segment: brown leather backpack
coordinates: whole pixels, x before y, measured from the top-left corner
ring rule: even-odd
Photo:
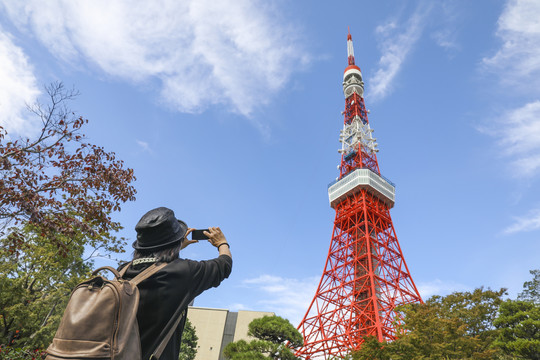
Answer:
[[[73,291],[58,329],[52,343],[48,348],[46,360],[108,359],[121,360],[141,360],[141,346],[136,315],[138,310],[139,298],[138,284],[154,274],[168,264],[163,263],[150,266],[131,280],[121,279],[129,265],[125,266],[120,273],[112,267],[99,268],[93,272],[93,278],[78,285]],[[110,280],[96,275],[102,270],[108,270],[114,273],[116,279]],[[173,332],[169,332],[156,351],[162,351]],[[162,352],[154,353],[155,358],[159,358]],[[177,318],[176,325],[180,322]]]

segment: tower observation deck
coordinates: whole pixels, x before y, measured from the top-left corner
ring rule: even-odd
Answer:
[[[305,359],[331,359],[337,356],[343,356],[361,348],[364,336],[373,335],[380,341],[396,339],[396,325],[400,320],[400,316],[395,310],[396,306],[422,301],[405,262],[394,228],[389,211],[395,204],[395,185],[381,175],[377,158],[378,146],[369,123],[364,101],[364,84],[360,68],[355,63],[352,37],[349,32],[347,39],[348,63],[343,75],[343,92],[345,97],[344,124],[339,136],[341,159],[338,178],[327,187],[330,205],[336,212],[331,242],[322,276],[315,295],[302,321],[298,327],[304,338],[304,346],[297,351],[296,355]]]

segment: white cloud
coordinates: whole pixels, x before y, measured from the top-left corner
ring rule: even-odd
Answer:
[[[261,301],[256,305],[261,309],[273,312],[277,315],[286,318],[296,327],[303,318],[315,293],[320,277],[313,277],[302,279],[285,278],[269,275],[263,275],[256,278],[244,280],[243,283],[245,286],[263,294],[266,300]]]
[[[540,63],[540,2],[532,0],[509,0],[498,20],[497,34],[502,40],[502,46],[492,58],[483,58],[483,63],[490,70],[497,72],[499,81],[506,83],[514,90],[518,89],[526,91],[528,95],[536,96],[540,95],[539,87]],[[521,107],[508,111],[490,128],[483,130],[499,139],[499,144],[504,154],[513,158],[512,165],[514,174],[521,177],[529,177],[537,174],[540,169],[540,99],[528,103]]]
[[[447,50],[458,50],[460,47],[456,41],[455,38],[455,34],[451,32],[452,31],[448,28],[434,32],[432,35],[432,39],[433,38],[437,45]]]
[[[535,230],[540,229],[540,209],[536,209],[529,212],[526,216],[520,217],[514,217],[514,223],[505,229],[504,232],[506,234],[511,234],[521,232],[531,231]]]
[[[136,143],[140,146],[142,150],[148,152],[152,152],[152,149],[151,149],[149,144],[146,142],[136,139]]]
[[[470,289],[465,285],[450,281],[448,282],[442,281],[438,279],[429,282],[417,283],[417,288],[423,300],[427,300],[430,296],[437,295],[444,296],[456,292],[470,291]]]
[[[540,157],[540,100],[538,100],[527,104],[521,108],[515,109],[508,113],[506,117],[500,121],[500,126],[504,125],[504,131],[499,132],[500,139],[500,143],[507,155],[515,156],[519,157],[516,163],[519,172],[525,175],[535,172],[538,168]]]
[[[502,41],[500,49],[491,57],[483,58],[483,64],[486,69],[496,74],[496,80],[505,85],[506,95],[510,96],[514,93],[526,94],[528,98],[537,99],[530,100],[523,106],[506,111],[502,116],[480,130],[496,138],[502,154],[510,160],[510,173],[519,178],[530,178],[537,175],[540,171],[540,102],[539,98],[540,90],[540,2],[533,0],[508,0],[498,20],[498,26],[496,34]],[[540,229],[540,210],[532,210],[527,215],[514,218],[514,223],[504,229],[502,233],[509,234]]]
[[[510,93],[517,91],[526,92],[528,96],[539,97],[540,75],[540,2],[532,0],[511,0],[506,3],[505,7],[498,20],[497,36],[501,38],[503,44],[494,56],[482,59],[484,66],[489,70],[497,74],[496,79],[505,84]],[[540,171],[540,100],[533,100],[520,107],[507,111],[490,126],[479,130],[485,132],[497,138],[503,155],[511,158],[512,174],[518,177],[532,177]]]
[[[503,12],[499,18],[498,23],[497,35],[501,38],[503,42],[502,46],[496,54],[492,58],[483,58],[483,63],[490,69],[498,71],[503,71],[500,75],[500,79],[506,82],[510,82],[514,85],[535,91],[538,95],[538,86],[540,82],[531,75],[538,75],[540,68],[540,2],[533,0],[510,0],[507,3]],[[512,73],[512,77],[507,75]]]
[[[441,2],[436,5],[438,11],[434,19],[436,23],[436,29],[431,33],[431,37],[435,42],[439,46],[451,54],[461,49],[461,47],[456,38],[458,33],[459,26],[455,26],[463,19],[462,9],[458,8],[455,3],[449,2]]]
[[[0,28],[0,126],[4,127],[9,133],[15,133],[28,136],[38,130],[40,124],[28,120],[29,113],[26,106],[34,103],[40,92],[37,87],[33,69],[27,57],[21,48],[15,45],[9,35]]]
[[[371,79],[369,89],[371,95],[375,101],[386,97],[392,90],[391,85],[410,52],[421,36],[426,20],[427,16],[430,12],[430,8],[418,8],[408,20],[403,25],[399,25],[394,21],[390,21],[376,28],[376,33],[381,39],[382,54],[379,60],[379,67]]]
[[[249,117],[257,107],[268,103],[270,96],[284,87],[293,72],[307,62],[307,56],[294,36],[295,32],[282,23],[281,17],[263,1],[250,1],[246,0],[226,1],[195,0],[187,1],[165,0],[148,2],[95,0],[90,2],[76,2],[65,0],[11,2],[3,0],[4,6],[13,22],[21,28],[30,28],[38,39],[58,58],[75,66],[85,63],[114,77],[137,83],[143,81],[157,81],[160,85],[160,99],[169,106],[183,112],[199,112],[209,105],[225,105],[234,111]]]
[[[530,177],[537,174],[540,170],[540,99],[525,105],[520,108],[514,109],[507,112],[488,127],[479,128],[479,130],[497,138],[503,155],[511,158],[512,174],[518,177]]]

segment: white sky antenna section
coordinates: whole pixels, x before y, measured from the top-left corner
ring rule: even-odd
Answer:
[[[347,52],[349,59],[351,56],[354,57],[354,52],[352,39],[348,39],[347,44]]]
[[[338,152],[346,156],[354,151],[359,151],[359,146],[371,153],[378,152],[378,145],[375,138],[372,135],[374,130],[370,128],[369,123],[364,123],[359,116],[355,116],[350,124],[344,124],[343,128],[340,132],[339,140],[342,144],[342,148]]]

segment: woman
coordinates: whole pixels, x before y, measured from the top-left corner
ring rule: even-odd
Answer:
[[[137,317],[141,341],[142,359],[148,359],[164,337],[165,328],[181,303],[188,304],[192,302],[195,297],[211,287],[216,287],[230,274],[232,267],[232,258],[228,242],[219,227],[211,227],[203,233],[208,237],[210,243],[218,249],[219,254],[217,258],[204,261],[196,261],[179,258],[179,251],[198,240],[188,240],[187,236],[195,229],[188,228],[183,221],[176,219],[173,211],[164,207],[160,207],[147,212],[136,225],[137,239],[133,244],[134,252],[133,261],[123,277],[127,279],[133,278],[149,266],[157,262],[164,262],[169,263],[152,276],[139,284],[140,299]],[[185,321],[185,316],[162,353],[160,360],[177,360],[179,355],[181,338]]]

